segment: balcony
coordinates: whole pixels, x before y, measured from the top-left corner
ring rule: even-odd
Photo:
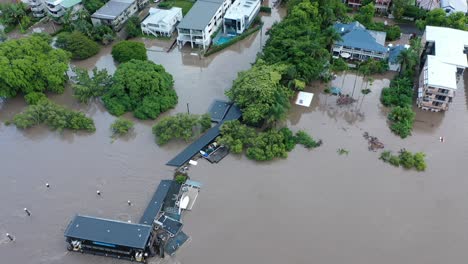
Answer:
[[[31,7],[31,11],[35,12],[39,12],[44,10],[45,9],[42,5],[38,5],[40,6]]]
[[[44,12],[46,11],[39,11],[37,12],[33,12],[32,15],[37,18],[39,18],[44,17],[46,13]]]
[[[429,87],[427,87],[426,92],[427,93],[429,93],[437,95],[441,95],[449,97],[454,97],[455,93],[453,90],[449,89],[444,89]]]

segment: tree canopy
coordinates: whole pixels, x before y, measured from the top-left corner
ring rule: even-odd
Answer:
[[[67,79],[68,64],[70,57],[69,53],[60,49],[54,49],[50,46],[51,38],[41,34],[35,34],[29,37],[16,40],[10,40],[0,44],[0,97],[10,98],[15,96],[19,93],[41,92],[50,91],[60,93],[64,92],[64,84]]]
[[[200,116],[191,114],[179,113],[174,116],[167,116],[161,119],[152,129],[154,136],[155,134],[157,145],[163,145],[173,139],[182,139],[188,141],[193,138],[197,135],[204,132],[211,127],[211,117],[207,114]]]
[[[132,41],[123,41],[113,46],[112,51],[112,55],[114,59],[115,60],[120,63],[123,63],[129,61],[133,59],[140,60],[147,60],[146,47],[145,49],[144,43]]]
[[[264,121],[271,122],[282,119],[286,115],[290,105],[289,100],[293,93],[280,82],[286,70],[286,66],[282,65],[267,65],[259,60],[251,69],[239,73],[237,78],[234,82],[232,88],[226,92],[226,95],[240,107],[243,113],[243,120],[250,124],[259,124]]]
[[[448,27],[461,30],[467,30],[468,19],[463,12],[458,12],[452,13],[447,16],[447,14],[442,8],[437,8],[427,12],[425,19],[418,19],[416,22],[417,27],[422,30],[424,29],[426,25],[435,26]]]
[[[132,60],[118,66],[113,78],[113,83],[108,92],[102,98],[105,105],[111,114],[119,116],[126,112],[133,111],[135,116],[140,119],[154,119],[161,113],[166,111],[176,105],[178,97],[173,87],[174,82],[172,77],[162,66],[149,61]]]
[[[92,71],[92,78],[86,69],[77,68],[73,68],[73,70],[76,75],[73,79],[72,87],[74,92],[74,96],[82,103],[87,103],[91,98],[95,98],[103,96],[109,89],[111,87],[113,80],[112,76],[108,74],[106,69],[99,70],[95,67]]]
[[[62,131],[63,129],[82,130],[90,132],[94,132],[95,128],[93,120],[87,117],[81,112],[69,110],[52,102],[47,99],[42,99],[27,107],[22,113],[20,113],[14,116],[12,123],[19,128],[24,129],[32,127],[41,124],[45,124],[55,130]]]
[[[127,34],[127,38],[132,38],[141,35],[141,33],[140,20],[138,16],[133,16],[128,19],[128,20],[125,27]]]
[[[122,118],[118,118],[111,124],[110,128],[112,132],[112,137],[114,137],[126,135],[129,131],[133,129],[134,125],[132,121]]]
[[[95,55],[100,51],[100,47],[97,43],[90,39],[79,31],[74,31],[70,33],[68,32],[63,32],[58,35],[56,41],[55,45],[59,48],[61,48],[70,52],[71,52],[73,59],[85,59]]]

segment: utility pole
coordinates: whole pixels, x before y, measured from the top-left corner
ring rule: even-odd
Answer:
[[[187,105],[187,113],[190,114],[189,105],[189,103],[185,104]]]

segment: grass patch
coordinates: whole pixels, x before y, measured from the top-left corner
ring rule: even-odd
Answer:
[[[169,0],[167,1],[161,2],[159,5],[160,8],[165,9],[169,9],[173,7],[178,7],[182,8],[182,12],[184,17],[187,14],[194,4],[194,2],[187,0]]]

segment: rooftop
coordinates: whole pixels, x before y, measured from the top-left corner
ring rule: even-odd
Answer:
[[[399,63],[398,62],[398,57],[401,52],[407,48],[403,45],[398,45],[390,48],[389,57],[389,62],[395,64]]]
[[[74,238],[109,244],[141,249],[145,249],[152,230],[151,226],[106,219],[87,216],[77,215],[69,225],[64,233],[66,237]]]
[[[383,53],[387,52],[387,48],[384,46],[386,33],[384,32],[375,31],[367,30],[363,25],[358,22],[354,22],[349,24],[337,23],[334,26],[335,30],[341,35],[342,40],[335,43],[336,45],[340,45],[355,48],[357,48],[370,51],[383,52]]]
[[[196,2],[177,27],[178,28],[199,30],[203,30],[209,23],[217,11],[221,6],[225,0],[208,0],[210,1],[202,0],[195,1]]]
[[[108,19],[114,19],[126,10],[129,6],[135,2],[135,0],[111,0],[108,2],[94,13],[92,15],[93,18]]]
[[[429,55],[427,58],[428,73],[427,80],[429,86],[437,88],[448,88],[456,90],[457,88],[457,83],[456,78],[457,66],[445,63],[435,56]]]
[[[466,13],[467,11],[467,1],[465,0],[441,0],[440,3],[440,7],[445,9],[446,8],[450,8],[454,11],[457,12],[461,12]]]
[[[150,8],[148,17],[142,21],[142,24],[152,23],[153,24],[159,24],[163,23],[166,24],[170,24],[174,17],[178,16],[182,17],[182,8],[176,7],[172,7],[171,9],[165,10],[167,9]]]
[[[60,5],[65,8],[69,8],[81,3],[83,1],[79,0],[63,0]]]
[[[435,56],[437,56],[440,61],[460,67],[468,67],[467,58],[466,54],[464,52],[465,47],[468,46],[468,32],[460,30],[449,28],[430,26],[426,26],[425,37],[427,41],[431,41],[435,42]]]
[[[249,16],[254,12],[255,8],[259,5],[260,1],[261,0],[236,0],[226,12],[224,18],[231,19],[237,19],[242,18],[245,16]]]
[[[141,224],[152,225],[155,219],[161,210],[165,199],[171,186],[173,181],[171,180],[162,180],[156,190],[153,196],[144,213],[139,222]]]

